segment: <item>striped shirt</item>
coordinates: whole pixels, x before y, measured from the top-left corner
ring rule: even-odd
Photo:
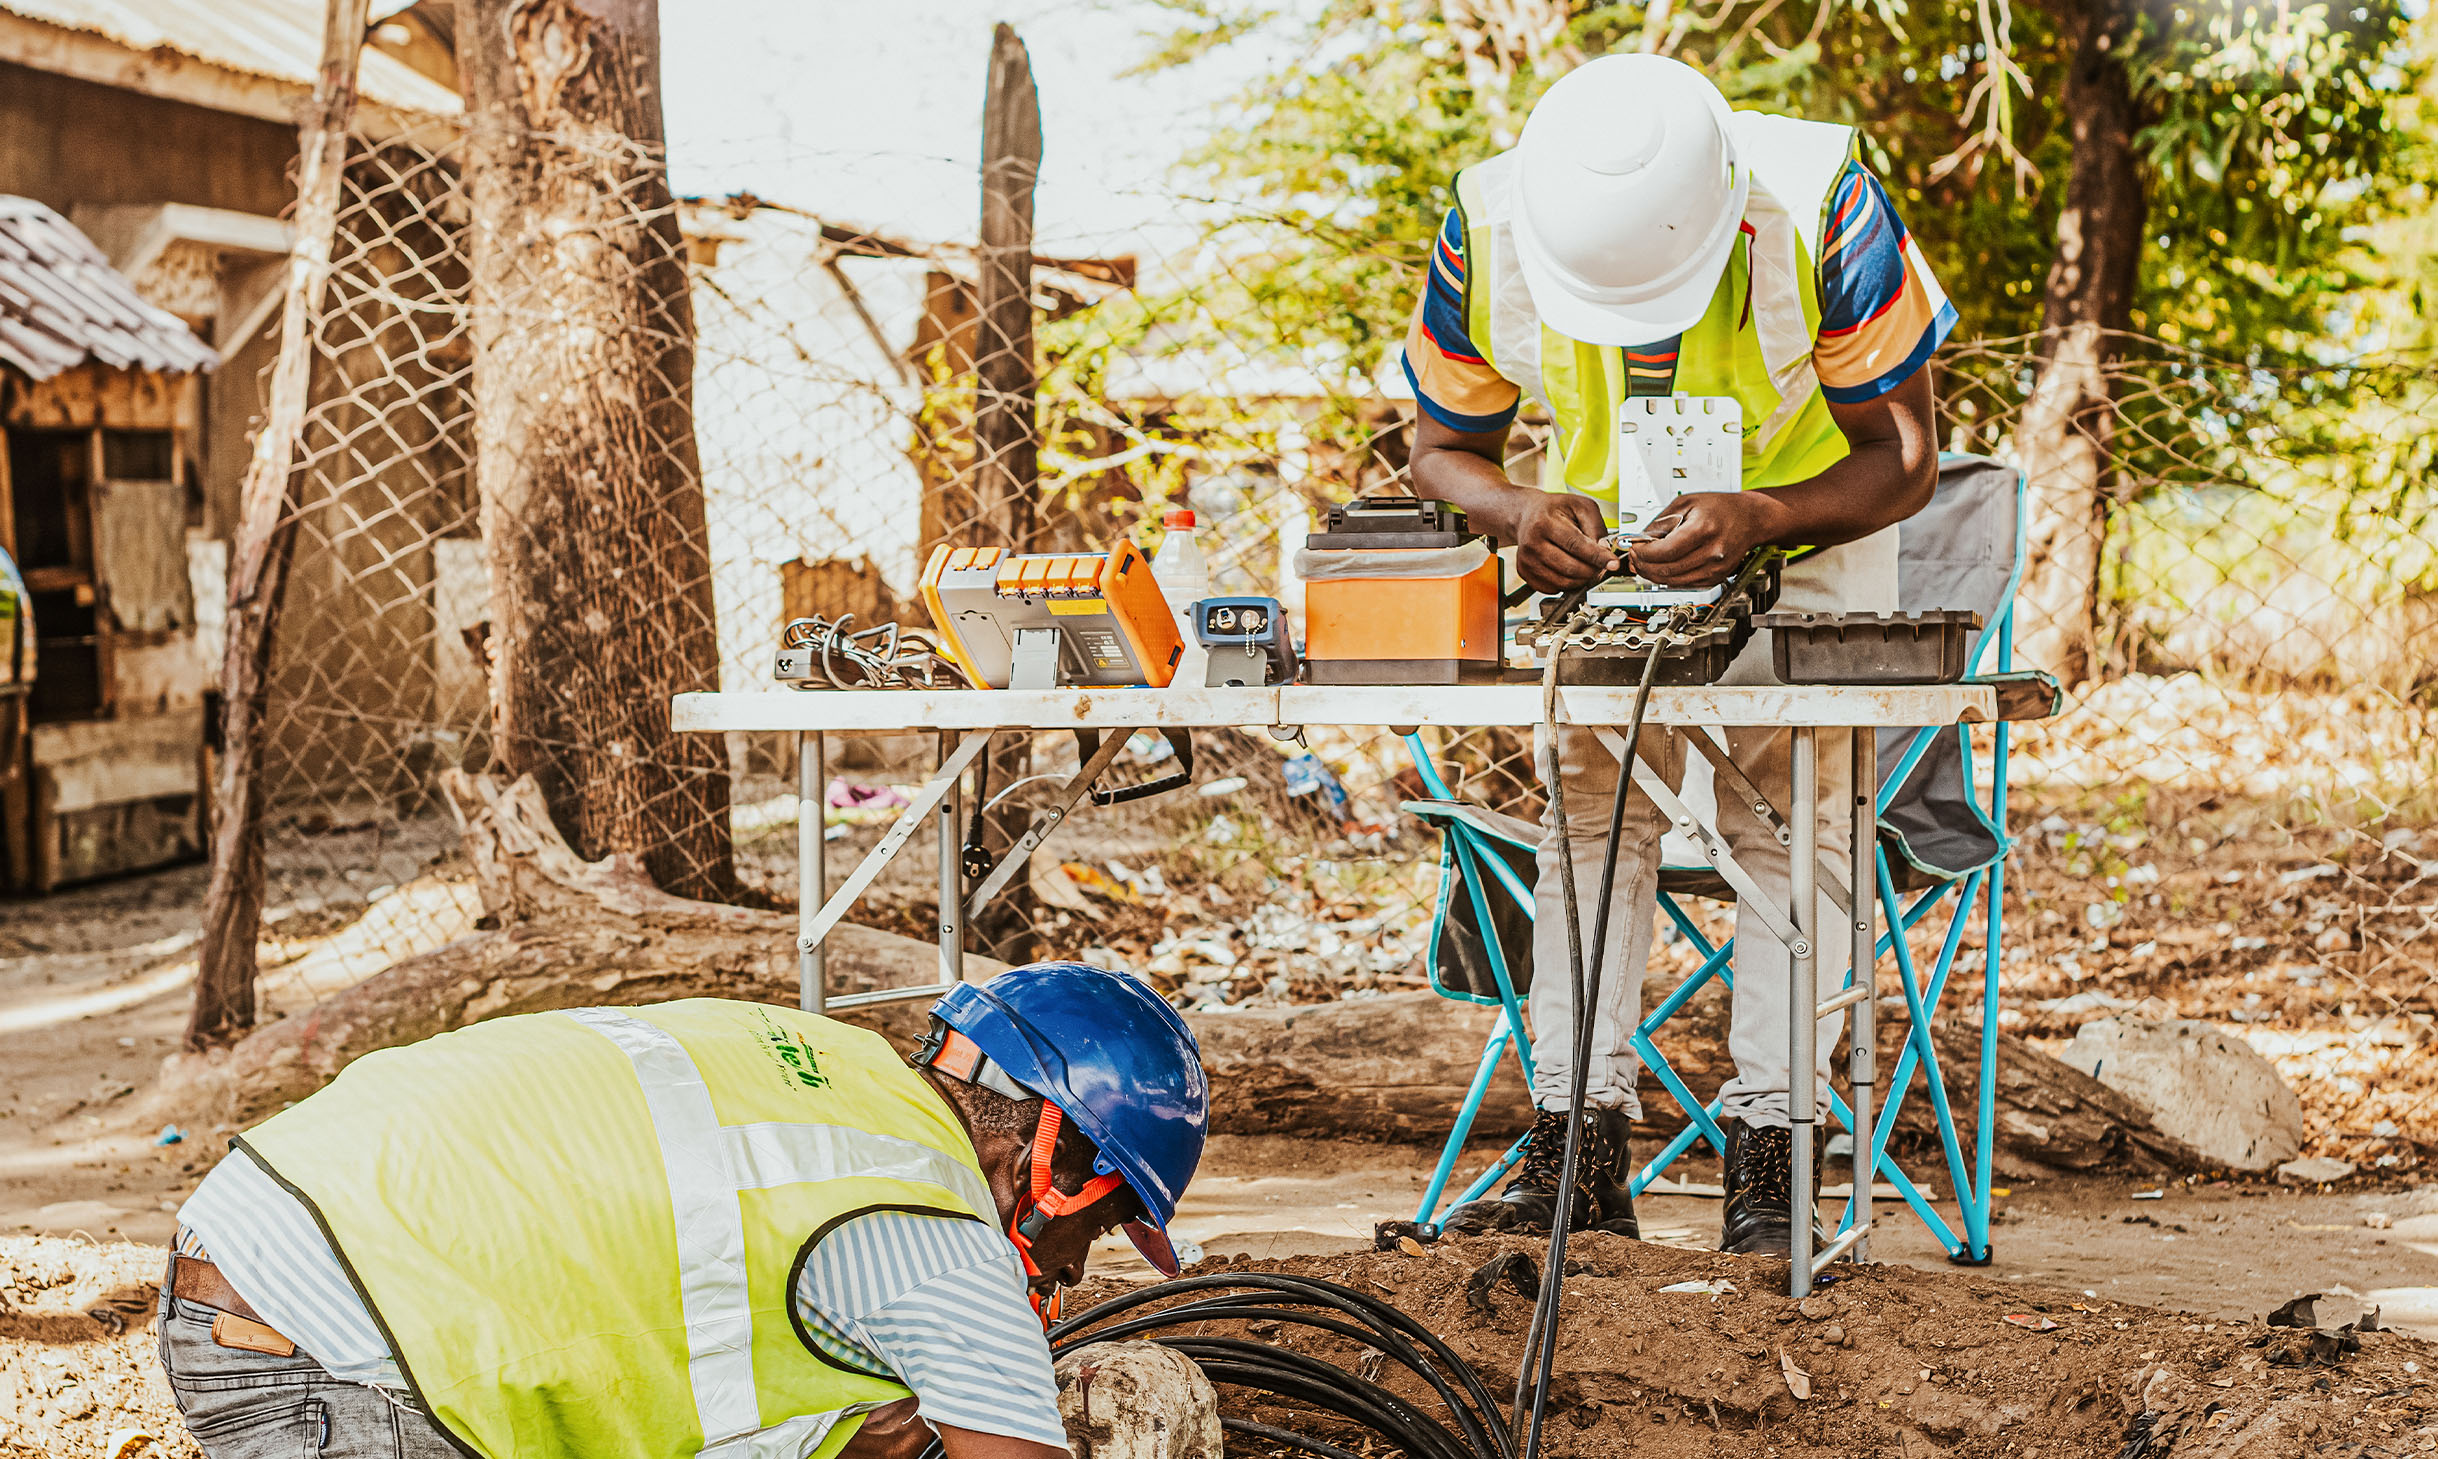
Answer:
[[[1820,311],[1812,358],[1825,397],[1835,404],[1857,404],[1878,398],[1910,378],[1954,329],[1958,318],[1879,180],[1858,161],[1848,161],[1832,189],[1816,271]],[[1413,317],[1403,353],[1405,373],[1421,407],[1442,424],[1461,432],[1501,431],[1514,419],[1521,393],[1488,362],[1467,329],[1464,299],[1468,262],[1461,214],[1450,208],[1433,246],[1426,289]],[[1676,341],[1669,339],[1628,354],[1629,380],[1643,364],[1672,378]]]
[[[925,1421],[1066,1447],[1047,1341],[1029,1303],[1020,1259],[1003,1233],[979,1221],[880,1210],[848,1220],[820,1240],[802,1266],[793,1294],[797,1314],[823,1356],[851,1371],[893,1379],[913,1391]],[[396,1388],[405,1387],[398,1363],[310,1211],[240,1149],[214,1168],[180,1210],[179,1252],[210,1259],[268,1322],[340,1380]]]

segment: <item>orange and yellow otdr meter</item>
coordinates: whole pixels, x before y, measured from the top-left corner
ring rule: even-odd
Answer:
[[[1148,561],[1130,541],[1106,553],[1017,555],[996,547],[936,547],[921,576],[921,596],[944,643],[976,686],[1018,688],[1168,686],[1183,650],[1177,626]]]

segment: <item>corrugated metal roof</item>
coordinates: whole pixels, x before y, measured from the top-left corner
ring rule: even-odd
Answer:
[[[319,0],[0,0],[0,11],[70,29],[98,34],[140,52],[164,48],[230,70],[311,87],[319,65],[325,5]],[[387,54],[368,48],[361,53],[358,84],[365,99],[382,105],[435,114],[455,114],[462,109],[458,95]]]
[[[141,298],[127,278],[112,268],[98,247],[56,211],[27,198],[0,195],[0,360],[39,381],[91,360],[112,367],[152,372],[183,373],[210,370],[219,357],[174,316]]]

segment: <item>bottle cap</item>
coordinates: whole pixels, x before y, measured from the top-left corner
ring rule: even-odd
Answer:
[[[1186,509],[1176,509],[1165,514],[1161,522],[1164,528],[1174,529],[1191,528],[1196,525],[1196,519],[1193,511]]]

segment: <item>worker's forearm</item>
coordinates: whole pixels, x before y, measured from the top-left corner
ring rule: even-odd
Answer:
[[[1901,443],[1890,441],[1857,446],[1844,459],[1807,481],[1757,491],[1771,506],[1771,531],[1765,542],[1779,547],[1832,546],[1859,540],[1911,516],[1927,503],[1934,477],[1907,464]]]
[[[1410,457],[1410,478],[1416,494],[1426,499],[1448,502],[1466,513],[1469,527],[1508,543],[1516,542],[1523,509],[1538,491],[1512,483],[1498,464],[1469,450],[1421,447]]]

